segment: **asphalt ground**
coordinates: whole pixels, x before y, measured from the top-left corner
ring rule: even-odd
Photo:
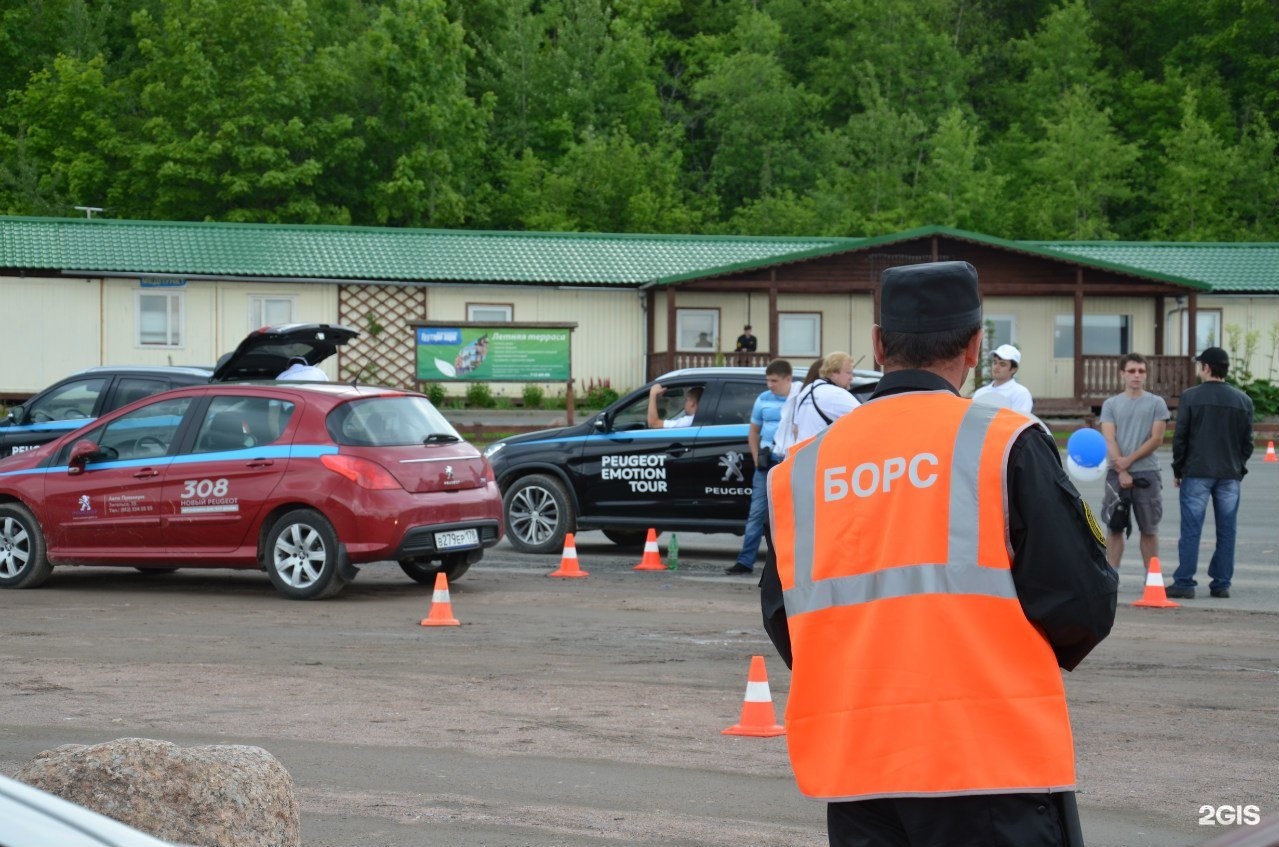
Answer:
[[[186,570],[166,576],[107,569],[59,569],[43,589],[0,594],[0,772],[10,774],[43,749],[134,736],[191,744],[256,744],[278,756],[296,780],[306,847],[705,845],[824,845],[824,809],[796,792],[781,739],[736,738],[719,733],[739,718],[750,655],[765,655],[777,714],[784,710],[789,679],[759,626],[757,590],[750,578],[722,576],[738,550],[736,536],[680,535],[680,569],[648,575],[632,571],[637,559],[593,532],[579,535],[578,552],[587,580],[547,580],[559,556],[522,556],[503,542],[451,590],[460,628],[423,629],[431,589],[408,581],[393,564],[370,566],[335,599],[317,603],[285,602],[261,573]],[[1171,610],[1133,609],[1145,580],[1134,541],[1124,560],[1115,633],[1066,679],[1079,763],[1079,805],[1092,847],[1174,847],[1201,843],[1238,827],[1201,823],[1204,807],[1256,806],[1264,820],[1279,815],[1279,697],[1279,463],[1263,463],[1259,454],[1243,487],[1236,576],[1231,599],[1198,598]],[[1176,491],[1167,487],[1162,535],[1166,577],[1176,562]],[[1080,486],[1095,509],[1102,496],[1099,482]],[[1213,531],[1209,518],[1200,567],[1206,567]]]

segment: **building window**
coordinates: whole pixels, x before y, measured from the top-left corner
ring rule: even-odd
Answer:
[[[1131,326],[1130,315],[1083,315],[1083,355],[1118,356],[1131,352]],[[1054,358],[1074,358],[1074,315],[1057,315],[1054,321]]]
[[[711,352],[719,349],[719,309],[676,309],[676,350],[686,352]]]
[[[166,292],[162,293],[138,292],[136,304],[137,326],[137,344],[142,347],[181,347],[183,339],[183,297],[181,292]]]
[[[250,307],[249,330],[252,331],[262,327],[276,326],[295,322],[295,297],[289,296],[278,296],[250,295],[249,302]]]
[[[1199,310],[1196,315],[1196,341],[1195,349],[1198,353],[1208,347],[1223,347],[1222,324],[1222,311],[1218,309]],[[1181,310],[1179,340],[1180,348],[1178,352],[1183,355],[1190,355],[1186,345],[1186,341],[1189,336],[1189,315],[1187,310]]]
[[[778,342],[777,347],[779,356],[815,358],[821,356],[821,313],[778,313]]]
[[[1007,314],[984,314],[983,319],[983,326],[985,333],[983,343],[984,351],[987,355],[996,348],[1004,344],[1010,344],[1016,347],[1016,316]]]
[[[467,321],[483,323],[501,323],[513,321],[513,304],[471,303],[466,303],[466,309]]]

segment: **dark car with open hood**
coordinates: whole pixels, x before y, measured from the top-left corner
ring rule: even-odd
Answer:
[[[232,353],[222,356],[217,367],[191,366],[95,366],[75,372],[42,391],[24,403],[10,408],[0,423],[0,458],[35,448],[93,422],[96,418],[144,397],[175,388],[209,383],[274,378],[286,369],[291,359],[300,358],[315,366],[359,334],[349,327],[323,324],[290,324],[262,328],[249,334]]]

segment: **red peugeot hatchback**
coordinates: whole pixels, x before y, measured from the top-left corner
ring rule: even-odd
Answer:
[[[486,459],[460,436],[424,395],[388,388],[312,382],[251,382],[214,384],[177,389],[142,399],[41,447],[0,460],[0,587],[23,588],[39,585],[60,565],[111,565],[164,570],[191,567],[263,568],[279,592],[292,599],[318,599],[333,595],[354,578],[361,563],[394,559],[411,579],[430,584],[441,570],[454,581],[501,538],[501,497]],[[269,373],[260,348],[252,353],[253,367]]]

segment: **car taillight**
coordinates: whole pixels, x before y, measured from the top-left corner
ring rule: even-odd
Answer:
[[[341,454],[329,454],[320,456],[324,466],[346,477],[360,486],[369,489],[393,489],[401,487],[398,481],[382,466],[370,460]]]

